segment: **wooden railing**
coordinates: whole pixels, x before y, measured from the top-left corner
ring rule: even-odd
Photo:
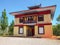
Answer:
[[[37,21],[33,21],[35,20],[31,21],[25,21],[22,23],[37,23]]]

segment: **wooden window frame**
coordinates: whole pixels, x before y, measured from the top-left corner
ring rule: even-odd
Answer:
[[[23,23],[25,21],[24,18],[25,17],[22,17],[19,19],[20,24],[21,23]],[[21,19],[22,18],[23,21],[21,22]]]
[[[44,15],[39,15],[38,18],[38,23],[40,21],[44,21]],[[42,16],[42,20],[39,20],[39,16]]]
[[[38,34],[45,34],[44,26],[38,26]],[[39,27],[43,27],[43,33],[40,33],[39,31]]]
[[[19,27],[19,29],[18,33],[20,34],[24,34],[24,29],[23,27]],[[22,33],[20,33],[20,28],[23,28],[23,29]]]

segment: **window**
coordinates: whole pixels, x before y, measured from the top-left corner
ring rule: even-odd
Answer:
[[[33,17],[31,16],[29,16],[28,19],[28,21],[33,21]]]
[[[43,21],[44,19],[44,17],[42,16],[38,16],[38,21]]]
[[[21,17],[19,20],[20,23],[23,23],[24,19],[24,17]]]
[[[20,27],[19,30],[19,34],[23,34],[23,27]]]
[[[44,34],[44,27],[39,27],[38,32],[40,34]]]

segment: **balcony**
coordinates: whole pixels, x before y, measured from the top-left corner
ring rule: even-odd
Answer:
[[[31,21],[26,21],[22,22],[27,24],[28,23],[37,23],[37,21],[33,21],[35,20]]]

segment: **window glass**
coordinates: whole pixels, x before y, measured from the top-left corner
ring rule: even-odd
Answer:
[[[43,21],[44,19],[44,17],[42,16],[38,16],[38,21]]]
[[[44,32],[44,28],[43,27],[39,27],[39,34],[43,34]]]
[[[23,28],[21,27],[20,26],[19,33],[23,33]]]

